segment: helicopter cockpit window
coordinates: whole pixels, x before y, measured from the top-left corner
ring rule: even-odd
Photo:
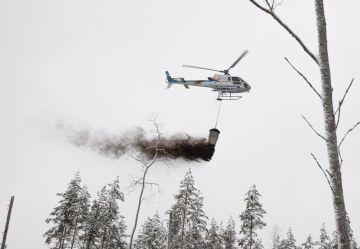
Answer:
[[[222,78],[220,76],[215,74],[213,77],[214,80],[220,80]]]
[[[241,79],[238,77],[232,77],[232,82],[235,84],[240,84],[241,83]]]

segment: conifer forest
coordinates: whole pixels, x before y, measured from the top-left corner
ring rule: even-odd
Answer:
[[[180,183],[178,191],[173,197],[173,204],[165,214],[156,213],[146,219],[137,232],[132,248],[137,249],[234,249],[238,248],[257,249],[267,248],[272,249],[338,249],[336,231],[328,231],[325,224],[320,228],[320,236],[317,238],[309,234],[305,241],[297,241],[291,227],[287,228],[286,234],[278,226],[274,226],[270,236],[266,240],[259,238],[258,233],[262,228],[268,225],[265,221],[266,211],[261,202],[261,195],[256,185],[252,185],[244,195],[243,201],[246,208],[239,211],[239,217],[231,217],[226,221],[218,221],[207,216],[203,206],[203,198],[201,192],[196,185],[190,169]],[[50,228],[44,233],[45,243],[52,249],[94,249],[98,248],[117,249],[129,249],[129,235],[126,231],[127,226],[121,213],[122,205],[126,200],[120,189],[118,178],[104,187],[92,198],[87,189],[86,185],[82,185],[80,174],[78,172],[69,183],[65,192],[57,194],[59,202],[46,220]],[[351,249],[359,249],[351,227],[350,219],[348,217],[347,221],[351,244]]]

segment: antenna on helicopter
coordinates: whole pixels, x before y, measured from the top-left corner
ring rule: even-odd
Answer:
[[[223,70],[219,70],[208,68],[201,67],[189,65],[183,65],[183,67],[186,67],[200,69],[214,71],[218,72],[223,73],[226,75],[230,75],[229,73],[230,69],[231,69],[237,65],[238,63],[248,52],[246,49],[237,59],[228,69]]]

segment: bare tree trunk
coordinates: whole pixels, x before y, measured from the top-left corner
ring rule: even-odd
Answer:
[[[107,249],[108,242],[109,238],[109,233],[111,232],[106,230],[108,229],[105,229],[104,234],[104,239],[103,237],[104,243],[104,245],[102,245],[102,248]],[[110,202],[109,208],[108,211],[109,209],[109,214],[110,214],[112,206]]]
[[[87,233],[86,230],[83,236],[84,239],[82,239],[82,242],[80,246],[80,249],[85,249],[86,248],[86,244],[87,240],[86,242],[87,234]]]
[[[77,230],[78,218],[76,218],[74,230],[72,238],[71,246],[70,249],[73,249],[74,244]]]
[[[152,121],[154,126],[156,130],[157,138],[155,146],[151,146],[147,149],[153,148],[155,152],[155,153],[151,160],[147,160],[142,157],[137,157],[136,155],[132,155],[130,154],[131,157],[143,165],[144,169],[144,171],[143,175],[141,179],[141,189],[138,201],[138,204],[135,219],[134,226],[132,230],[131,236],[130,238],[129,249],[132,249],[133,242],[134,238],[134,236],[137,226],[140,210],[143,198],[144,191],[147,184],[152,184],[146,182],[146,177],[149,170],[152,166],[156,163],[158,154],[160,139],[161,136],[158,125],[155,120],[155,117]],[[136,181],[135,184],[136,186]]]
[[[131,236],[129,245],[129,249],[132,249],[133,239],[136,229],[139,215],[140,209],[142,202],[143,195],[145,188],[146,179],[146,175],[149,169],[149,167],[146,167],[146,168],[143,175],[142,180],[141,191],[139,197],[137,210],[136,214],[135,221]]]
[[[267,7],[262,6],[255,0],[248,0],[254,5],[261,10],[271,16],[286,30],[290,33],[304,50],[316,63],[319,67],[320,71],[322,87],[322,97],[317,91],[301,72],[300,72],[286,59],[288,62],[309,85],[316,93],[322,101],[325,126],[325,136],[320,135],[311,125],[308,121],[304,118],[317,135],[324,139],[327,147],[329,167],[329,178],[313,154],[311,154],[314,159],[325,175],[332,191],[333,205],[334,210],[336,227],[338,235],[338,243],[339,249],[350,249],[349,234],[347,227],[346,211],[342,185],[341,166],[342,160],[340,154],[339,147],[348,133],[360,124],[360,121],[351,129],[346,134],[338,146],[336,130],[337,126],[335,115],[338,110],[338,120],[340,116],[340,108],[348,90],[351,86],[352,82],[350,84],[343,98],[340,102],[337,111],[334,112],[332,96],[331,74],[328,55],[327,40],[326,21],[323,0],[315,0],[315,8],[317,23],[318,35],[319,59],[309,50],[298,36],[284,23],[280,19],[274,12],[279,3],[274,5],[274,1],[265,0],[266,5]]]
[[[3,235],[2,243],[1,245],[1,249],[5,249],[6,247],[6,242],[7,234],[9,226],[11,215],[14,199],[14,196],[11,196],[9,208],[8,210],[6,223],[5,228]]]
[[[89,235],[91,236],[87,239],[86,248],[86,249],[90,249],[90,248],[92,241],[92,235]]]
[[[103,249],[106,241],[106,236],[107,230],[105,227],[104,232],[101,242],[101,249]]]
[[[315,0],[315,7],[317,23],[319,48],[319,64],[322,86],[322,100],[325,124],[325,134],[328,156],[331,179],[332,192],[336,226],[338,233],[338,241],[339,249],[350,249],[349,237],[347,229],[346,212],[342,184],[342,180],[337,139],[335,115],[333,107],[332,92],[331,78],[329,60],[328,56],[326,22],[324,10],[323,0]]]
[[[64,226],[64,228],[62,236],[60,241],[60,245],[59,249],[63,249],[64,247],[65,239],[67,230],[66,232],[66,226]]]

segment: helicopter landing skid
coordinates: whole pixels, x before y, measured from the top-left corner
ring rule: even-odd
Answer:
[[[233,95],[230,93],[228,94],[230,95],[228,95],[224,93],[219,93],[218,96],[217,100],[216,98],[217,101],[228,100],[237,100],[241,98],[243,97],[239,95]]]

